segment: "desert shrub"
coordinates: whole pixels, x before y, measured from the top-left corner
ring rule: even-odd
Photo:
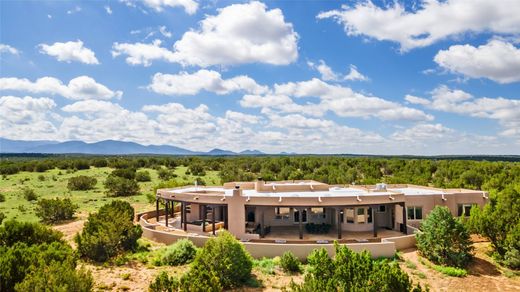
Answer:
[[[196,247],[191,240],[187,239],[181,239],[174,244],[168,247],[166,251],[163,255],[161,260],[163,264],[167,265],[176,266],[186,264],[192,261],[195,256],[197,251]]]
[[[121,177],[109,175],[105,182],[105,186],[107,195],[116,197],[123,196],[130,196],[138,194],[139,190],[139,186],[135,180],[133,180]]]
[[[114,171],[112,171],[110,175],[113,176],[124,178],[131,180],[134,180],[136,177],[136,169],[132,168],[123,168],[119,169],[115,169]]]
[[[71,191],[89,190],[94,188],[97,183],[97,182],[96,178],[83,175],[78,176],[69,178],[67,186],[67,188]]]
[[[22,190],[22,196],[28,201],[34,201],[38,199],[38,198],[34,190],[30,188],[26,187]]]
[[[80,206],[73,204],[71,200],[67,198],[63,199],[56,198],[54,199],[42,199],[38,201],[35,211],[37,216],[45,223],[56,223],[63,220],[68,220],[72,219],[75,212]]]
[[[421,291],[420,287],[413,287],[412,283],[407,274],[401,270],[397,262],[393,262],[386,260],[372,260],[368,252],[357,253],[352,251],[345,246],[335,244],[336,254],[335,258],[330,258],[326,250],[322,248],[314,251],[309,255],[308,260],[309,268],[303,283],[299,284],[291,282],[289,289],[293,291]]]
[[[471,253],[473,248],[469,233],[465,225],[459,220],[453,217],[450,211],[447,207],[436,206],[429,214],[427,218],[421,223],[421,228],[422,232],[416,234],[417,243],[417,247],[420,253],[431,261],[436,264],[458,267],[464,267],[471,261],[472,257]]]
[[[472,230],[484,236],[489,239],[494,250],[494,257],[501,263],[513,269],[520,269],[520,182],[509,184],[503,190],[490,196],[490,201],[482,210],[476,207],[472,208],[470,218],[468,224]]]
[[[1,193],[0,194],[0,202],[5,202],[6,199],[5,194]]]
[[[9,247],[18,242],[22,242],[28,245],[57,242],[55,241],[61,241],[62,233],[39,223],[21,222],[12,219],[5,222],[0,228],[0,246],[5,246]]]
[[[6,215],[2,212],[0,212],[0,226],[6,217]]]
[[[90,168],[90,165],[88,161],[86,160],[75,160],[72,164],[73,168],[77,170],[85,170]]]
[[[227,231],[219,232],[218,237],[210,238],[196,256],[189,271],[182,276],[181,280],[181,284],[184,290],[191,291],[220,291],[223,289],[227,289],[240,286],[250,279],[252,267],[252,259],[241,243],[237,241],[233,235]]]
[[[173,172],[167,169],[163,168],[162,168],[157,171],[157,172],[159,179],[164,180],[168,180],[172,178],[173,176]]]
[[[285,272],[299,272],[300,270],[300,261],[292,252],[288,251],[282,255],[280,262],[280,264],[282,268]]]
[[[38,180],[41,181],[45,181],[45,179],[46,179],[44,175],[38,175]]]
[[[92,164],[92,166],[99,168],[103,167],[107,167],[108,163],[106,159],[102,158],[98,158],[100,159],[94,159],[91,164]]]
[[[101,207],[97,213],[90,214],[84,228],[80,234],[76,235],[75,240],[78,246],[78,253],[82,256],[98,262],[103,262],[116,255],[128,250],[135,251],[138,245],[137,241],[140,237],[142,233],[140,226],[133,225],[134,210],[128,202],[120,201],[114,201]]]
[[[275,273],[276,266],[279,265],[280,261],[280,257],[270,258],[264,257],[262,258],[253,260],[253,267],[259,269],[262,273],[270,275],[274,275]]]
[[[206,174],[203,165],[199,163],[193,163],[189,165],[187,171],[189,171],[192,175],[197,176],[203,176]]]
[[[145,171],[140,171],[136,172],[135,179],[136,181],[141,182],[146,182],[151,181],[151,176],[149,172],[150,171],[143,170]]]
[[[179,280],[175,277],[170,277],[166,271],[162,271],[150,284],[149,287],[149,291],[152,292],[170,292],[177,291],[179,288]]]

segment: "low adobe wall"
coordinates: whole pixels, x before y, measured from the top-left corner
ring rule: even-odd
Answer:
[[[283,243],[270,243],[248,242],[243,242],[244,246],[254,258],[271,257],[282,256],[284,252],[289,251],[293,252],[300,260],[305,260],[310,253],[316,249],[325,248],[331,257],[335,254],[334,248],[334,244],[329,244],[307,243],[303,244]],[[345,244],[352,250],[358,252],[365,250],[369,252],[373,258],[387,257],[391,257],[395,255],[396,250],[406,249],[415,246],[415,236],[412,234],[398,237],[384,238],[381,242],[373,243],[359,243]],[[150,223],[146,220],[148,216],[155,213],[155,211],[138,214],[139,222],[143,230],[143,237],[147,238],[154,241],[166,244],[174,244],[178,239],[189,238],[197,247],[202,247],[209,238],[209,237],[191,233],[186,234],[182,233],[168,232],[154,229],[160,225]]]

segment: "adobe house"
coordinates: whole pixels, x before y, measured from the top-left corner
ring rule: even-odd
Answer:
[[[405,184],[395,185],[380,184],[374,185],[331,185],[311,180],[266,182],[260,179],[254,182],[230,182],[218,187],[192,186],[169,189],[158,189],[156,197],[155,223],[161,225],[167,230],[183,231],[187,233],[210,236],[222,229],[227,229],[239,239],[245,241],[262,242],[311,241],[316,242],[332,240],[342,241],[358,239],[370,240],[403,235],[409,233],[412,227],[418,227],[420,223],[436,205],[448,207],[455,216],[467,216],[472,205],[483,206],[488,200],[487,192],[464,189],[444,189]],[[160,209],[160,201],[164,206],[164,210]]]

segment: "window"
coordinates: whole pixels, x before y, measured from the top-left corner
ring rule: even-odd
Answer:
[[[410,220],[422,220],[422,207],[418,206],[408,206],[407,209],[407,218]]]
[[[311,217],[314,218],[318,219],[319,218],[326,218],[325,208],[311,208]]]
[[[365,222],[365,208],[358,208],[357,211],[357,223],[360,224],[364,224]]]
[[[275,219],[280,220],[288,220],[290,216],[290,208],[278,207],[276,207],[275,210]]]
[[[472,207],[475,204],[459,204],[458,207],[458,215],[456,216],[466,216],[466,217],[470,215],[470,211]]]
[[[354,208],[348,208],[347,207],[346,212],[347,223],[354,223]]]
[[[372,208],[368,208],[367,213],[367,223],[372,223]]]
[[[378,209],[377,210],[378,213],[385,213],[386,211],[386,206],[384,205],[379,205]]]
[[[299,222],[299,217],[300,213],[299,210],[295,210],[293,214],[294,216],[294,222],[297,223]],[[304,209],[302,211],[302,223],[306,223],[307,221],[307,211],[308,210]]]

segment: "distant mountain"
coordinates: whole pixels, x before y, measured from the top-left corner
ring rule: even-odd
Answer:
[[[258,150],[245,150],[238,153],[241,155],[263,155],[266,154]]]
[[[265,154],[257,150],[247,150],[237,153],[228,150],[214,149],[208,152],[198,152],[174,146],[164,145],[149,145],[147,146],[132,142],[128,142],[108,140],[92,143],[88,143],[81,141],[68,141],[64,142],[50,141],[25,141],[0,138],[0,153],[32,153],[55,154],[86,154],[109,155],[150,154],[177,155],[210,155],[214,156],[243,155],[258,155]]]
[[[232,151],[219,149],[216,148],[204,154],[210,155],[214,155],[216,156],[223,155],[223,156],[230,155],[236,155],[238,154]]]

